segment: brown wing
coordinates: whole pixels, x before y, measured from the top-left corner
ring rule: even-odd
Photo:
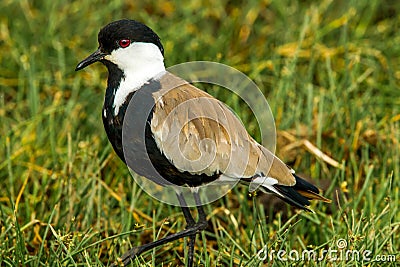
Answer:
[[[225,104],[203,91],[193,86],[181,79],[171,74],[167,73],[160,78],[161,90],[153,94],[155,105],[151,126],[152,132],[158,147],[161,151],[176,168],[181,171],[187,171],[193,174],[201,174],[212,175],[216,173],[220,173],[232,178],[250,178],[257,174],[263,173],[278,180],[279,185],[295,185],[295,180],[289,168],[279,159],[255,141],[248,133],[240,121]]]

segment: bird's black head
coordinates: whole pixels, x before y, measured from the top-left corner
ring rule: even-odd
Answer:
[[[98,40],[99,44],[103,51],[110,54],[114,50],[128,46],[132,42],[137,42],[152,43],[156,45],[160,50],[163,55],[164,50],[159,38],[157,34],[151,29],[147,26],[141,23],[134,20],[122,19],[124,20],[120,20],[112,22],[101,29],[98,35]]]
[[[95,62],[100,61],[107,66],[109,63],[119,65],[118,63],[124,66],[125,62],[118,62],[121,60],[112,56],[113,52],[126,49],[136,43],[141,43],[154,44],[159,50],[159,51],[163,57],[164,50],[159,37],[154,31],[144,24],[134,20],[124,19],[112,22],[101,29],[98,35],[99,48],[92,54],[77,65],[76,70],[82,69]],[[133,58],[129,60],[135,60]],[[126,51],[124,54],[127,55]]]

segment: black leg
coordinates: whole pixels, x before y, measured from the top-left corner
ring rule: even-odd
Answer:
[[[110,267],[125,266],[129,265],[131,261],[142,253],[149,250],[162,245],[184,237],[189,237],[189,247],[187,263],[188,267],[193,267],[194,252],[194,248],[196,235],[207,227],[206,215],[201,205],[200,198],[197,192],[195,192],[194,195],[197,207],[199,214],[199,219],[197,223],[195,222],[185,201],[182,195],[178,194],[177,195],[180,202],[185,219],[187,223],[186,229],[182,231],[168,236],[159,240],[140,246],[132,248],[114,263]]]
[[[194,225],[195,225],[195,221],[192,216],[190,212],[190,210],[187,206],[187,204],[182,194],[178,194],[177,192],[177,197],[181,206],[182,211],[184,215],[187,225],[186,229],[187,228],[190,227]]]
[[[190,212],[190,210],[187,206],[187,204],[182,194],[177,194],[177,197],[179,201],[187,224],[186,229],[190,229],[191,228],[196,224],[194,219]],[[194,256],[194,251],[196,236],[196,232],[195,234],[189,235],[188,248],[189,246],[187,261],[187,265],[188,267],[192,267],[193,266]]]
[[[196,193],[195,191],[194,196],[194,197],[196,204],[199,215],[199,218],[198,223],[203,222],[201,223],[207,224],[206,214],[205,213],[203,209],[203,207],[201,203],[200,197],[197,191]]]
[[[197,191],[194,191],[193,193],[196,204],[197,210],[198,210],[199,218],[195,226],[199,227],[199,229],[203,230],[207,228],[207,223],[206,216],[201,203],[200,198],[200,197]],[[189,236],[189,242],[188,246],[189,246],[188,256],[187,263],[187,267],[193,267],[194,255],[194,250],[196,237],[197,235],[200,231],[197,232]]]

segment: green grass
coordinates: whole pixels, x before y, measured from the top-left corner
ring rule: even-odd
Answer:
[[[313,203],[315,214],[294,211],[265,196],[250,197],[246,187],[237,187],[225,197],[207,206],[210,226],[197,240],[196,260],[200,266],[295,266],[305,263],[292,260],[281,261],[277,259],[260,261],[255,255],[264,247],[276,251],[336,249],[337,239],[346,239],[349,249],[362,251],[370,250],[373,255],[395,255],[397,262],[324,260],[305,262],[307,266],[398,266],[400,259],[400,213],[399,209],[400,181],[400,18],[400,4],[395,1],[242,1],[192,1],[183,5],[176,2],[102,1],[76,1],[70,4],[57,1],[3,0],[0,7],[0,266],[107,266],[131,247],[180,231],[185,225],[180,209],[156,201],[139,189],[126,168],[113,152],[106,138],[100,117],[106,79],[106,69],[99,64],[78,73],[74,72],[75,65],[97,47],[96,36],[100,27],[113,20],[128,17],[145,22],[160,35],[164,44],[167,66],[188,61],[207,60],[224,63],[243,71],[257,83],[267,97],[276,120],[278,135],[277,154],[300,173],[313,177],[313,181],[324,189],[323,195],[332,199],[333,204]],[[144,254],[131,266],[184,266],[186,245],[182,240]],[[253,136],[258,136],[258,128],[251,115],[223,91],[217,91],[215,95],[229,104],[238,112]],[[313,149],[307,149],[305,139],[344,167],[335,167],[318,157]]]

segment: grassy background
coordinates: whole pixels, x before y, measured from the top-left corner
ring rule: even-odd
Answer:
[[[78,73],[73,72],[76,64],[96,48],[98,28],[111,21],[125,17],[143,21],[155,30],[163,39],[167,66],[194,60],[209,60],[224,63],[243,71],[255,81],[267,96],[276,120],[278,135],[278,155],[325,190],[324,195],[334,200],[332,204],[316,203],[311,206],[315,214],[298,212],[266,196],[249,197],[247,188],[237,187],[226,197],[206,207],[210,221],[208,229],[197,241],[196,261],[202,266],[294,266],[305,263],[300,261],[258,260],[256,254],[263,247],[273,250],[335,249],[338,238],[346,239],[349,250],[372,250],[372,255],[396,255],[398,264],[400,260],[399,248],[400,128],[400,3],[396,1],[332,1],[193,1],[189,3],[140,1],[78,1],[68,4],[58,1],[3,0],[0,4],[0,250],[0,266],[107,266],[129,248],[183,229],[186,225],[179,209],[154,200],[138,188],[126,168],[115,155],[107,141],[100,117],[106,79],[106,69],[99,64]],[[177,241],[163,248],[146,253],[132,266],[183,266],[186,250],[184,241]],[[307,261],[308,266],[396,266],[396,263],[325,260],[321,262]],[[238,102],[219,92],[218,97],[228,102],[242,117],[251,133],[257,136],[257,127],[249,114],[238,109]],[[344,167],[335,167],[316,156],[315,150],[308,141]]]

